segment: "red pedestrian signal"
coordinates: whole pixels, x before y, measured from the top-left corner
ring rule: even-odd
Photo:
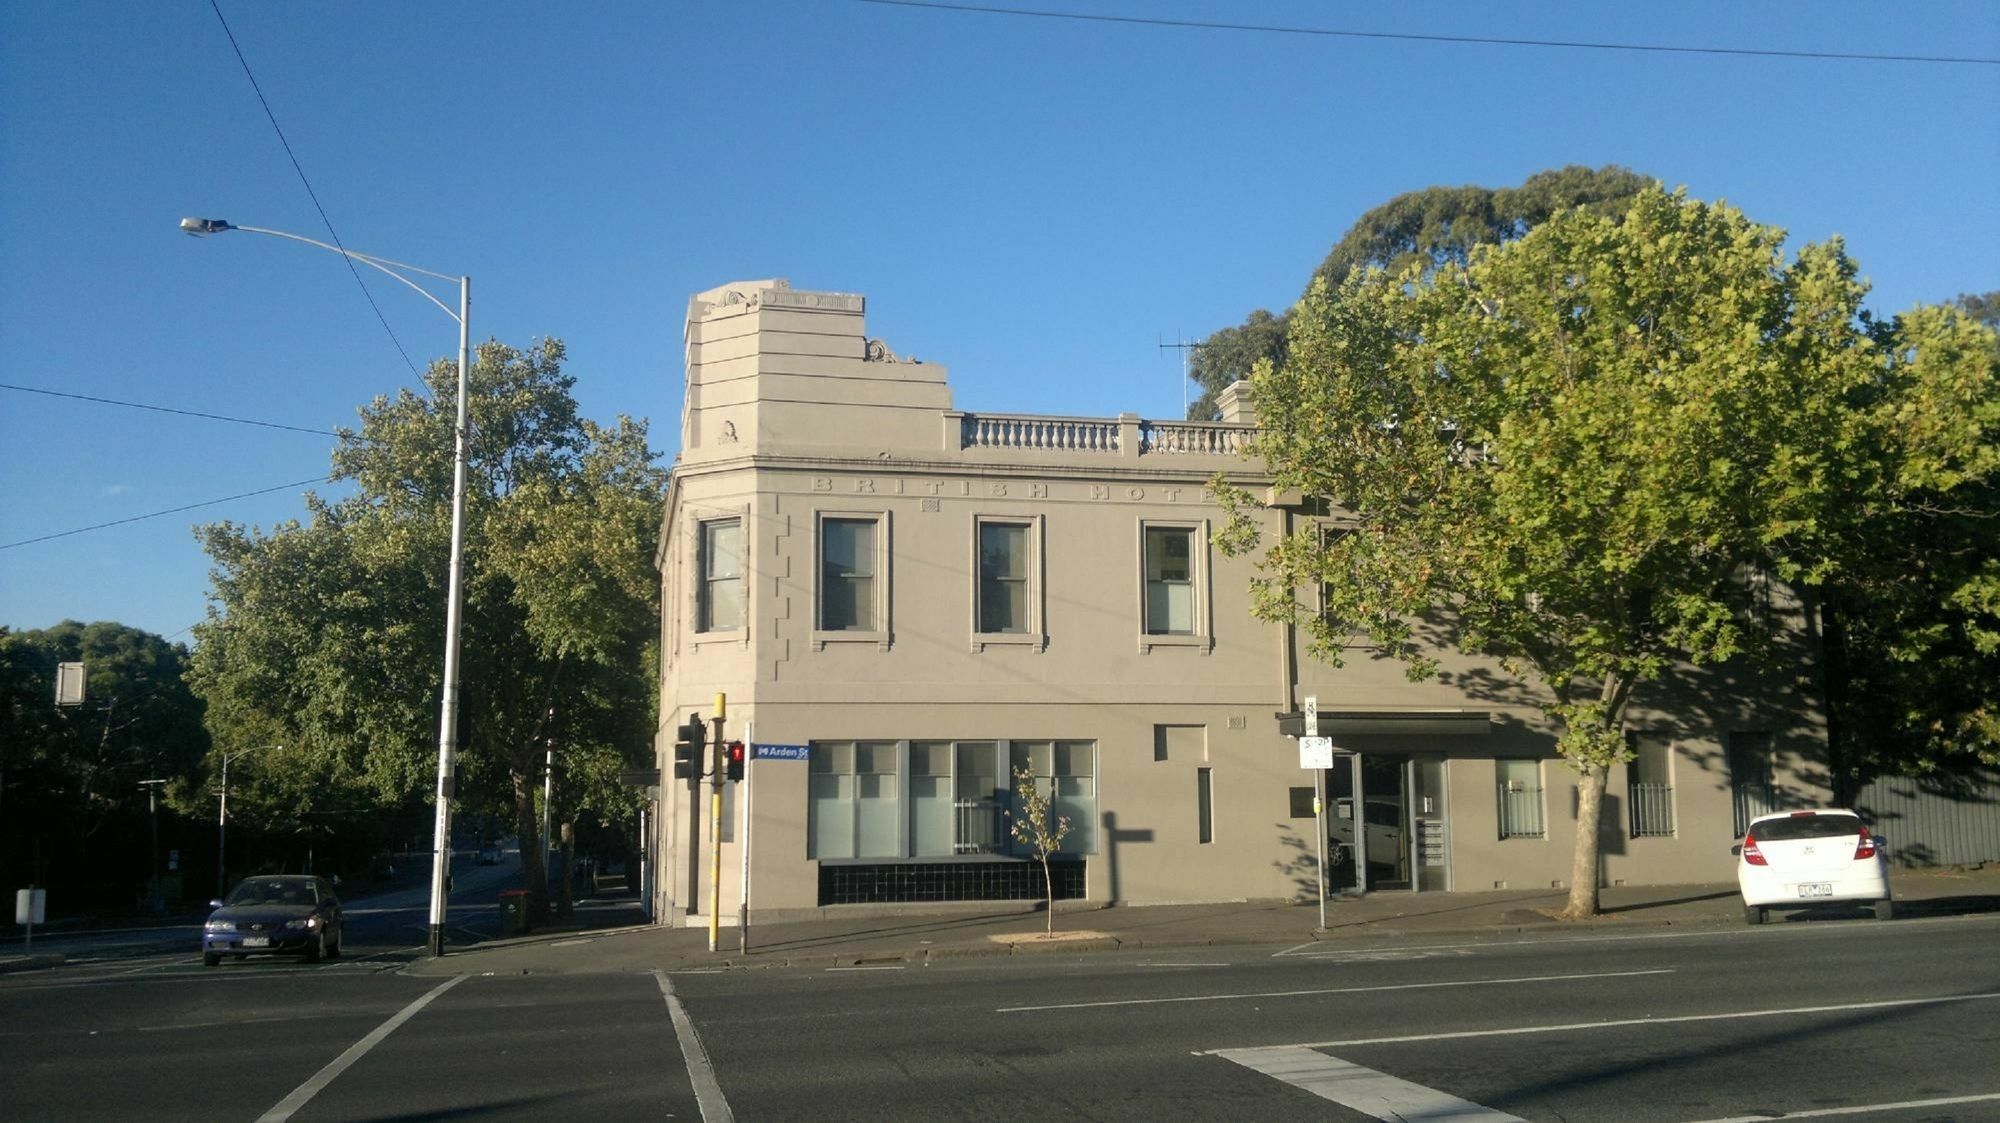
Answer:
[[[739,740],[726,745],[726,776],[731,781],[740,781],[744,778],[747,753],[745,744]]]

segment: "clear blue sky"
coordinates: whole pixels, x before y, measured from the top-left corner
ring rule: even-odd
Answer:
[[[219,3],[338,236],[350,247],[473,279],[475,337],[565,339],[585,413],[651,417],[655,446],[672,458],[682,393],[681,320],[689,293],[731,280],[782,275],[798,287],[866,293],[871,331],[901,353],[947,364],[960,408],[1041,413],[1179,415],[1179,360],[1156,346],[1290,304],[1325,251],[1360,214],[1396,194],[1434,184],[1512,185],[1544,167],[1620,163],[1790,230],[1794,245],[1844,235],[1886,312],[2000,285],[2000,67],[1669,54],[1320,37],[957,13],[831,0],[648,4]],[[0,51],[0,382],[313,427],[351,423],[358,405],[416,381],[338,256],[250,234],[191,240],[175,224],[193,214],[327,238],[325,228],[206,0],[9,4]],[[1814,51],[2000,57],[2000,9],[1991,4],[1351,5],[1275,0],[1036,0],[1023,8],[1364,31]],[[0,390],[0,544],[324,475],[331,439]],[[189,526],[222,518],[264,527],[303,513],[297,488],[0,551],[0,623],[23,629],[104,618],[175,636],[204,615],[208,568]],[[452,321],[390,281],[369,277],[377,304],[418,364],[456,349]]]

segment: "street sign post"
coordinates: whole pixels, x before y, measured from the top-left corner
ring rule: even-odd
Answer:
[[[17,889],[15,923],[25,927],[25,949],[32,953],[33,926],[46,923],[46,889],[32,888]]]
[[[1315,779],[1314,814],[1316,827],[1319,928],[1325,930],[1326,872],[1326,826],[1323,809],[1325,769],[1331,767],[1331,739],[1319,736],[1317,695],[1308,695],[1303,699],[1304,735],[1299,739],[1301,768],[1312,768]]]

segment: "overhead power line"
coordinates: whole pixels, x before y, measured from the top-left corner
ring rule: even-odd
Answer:
[[[341,250],[343,259],[382,326],[413,375],[421,378],[414,363],[386,319],[360,275],[353,259],[347,256],[344,246],[279,124],[271,107],[220,9],[218,0],[210,0],[211,6],[271,125],[321,218],[334,245]]]
[[[163,510],[8,543],[0,544],[0,550],[4,550],[177,513],[298,487],[327,482],[332,477],[323,476],[184,505]]]
[[[290,425],[286,424],[121,400],[0,382],[1,389],[198,418],[316,435],[340,437],[359,440],[367,440],[350,433]]]
[[[936,0],[855,0],[861,3],[952,12],[1176,28],[1361,39],[1527,47],[1828,60],[1967,65],[2000,65],[2000,58],[1862,53],[1602,42],[1592,41],[1381,32],[1208,21],[1039,10],[940,2]]]

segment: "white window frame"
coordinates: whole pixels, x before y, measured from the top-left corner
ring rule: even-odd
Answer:
[[[814,532],[811,557],[813,592],[811,637],[815,650],[823,650],[829,644],[851,644],[872,643],[886,651],[891,645],[892,534],[890,512],[886,510],[821,509],[815,512]],[[825,525],[830,520],[866,520],[875,523],[875,572],[871,579],[874,584],[874,628],[829,631],[823,628],[825,606],[824,569]]]
[[[745,520],[736,514],[724,517],[703,518],[696,521],[694,547],[694,627],[697,634],[707,638],[738,635],[748,626],[748,552]],[[737,534],[738,569],[733,578],[738,588],[740,620],[734,626],[712,627],[713,598],[709,595],[716,581],[708,571],[708,547],[711,530],[725,525],[734,525]]]
[[[752,555],[753,527],[748,506],[722,504],[702,507],[685,515],[683,540],[684,548],[676,550],[685,580],[676,601],[684,608],[684,618],[677,623],[693,650],[723,644],[747,646],[750,633],[752,576],[753,572]],[[704,564],[702,556],[704,523],[732,521],[739,523],[742,544],[743,624],[736,628],[703,632],[702,586],[704,578]]]
[[[1210,528],[1208,519],[1142,519],[1138,521],[1135,549],[1137,643],[1140,653],[1145,654],[1156,648],[1193,648],[1206,655],[1213,647],[1211,612],[1211,567],[1209,559]],[[1190,533],[1189,580],[1191,599],[1191,632],[1185,634],[1148,632],[1148,577],[1146,548],[1148,532],[1157,529],[1185,530]]]
[[[970,630],[973,654],[993,645],[1027,646],[1038,652],[1046,648],[1047,640],[1044,605],[1045,573],[1044,555],[1045,523],[1042,516],[973,515],[971,523],[970,542]],[[1024,600],[1027,619],[1021,632],[982,632],[981,598],[983,589],[981,533],[989,524],[1019,527],[1026,529],[1026,590]]]

